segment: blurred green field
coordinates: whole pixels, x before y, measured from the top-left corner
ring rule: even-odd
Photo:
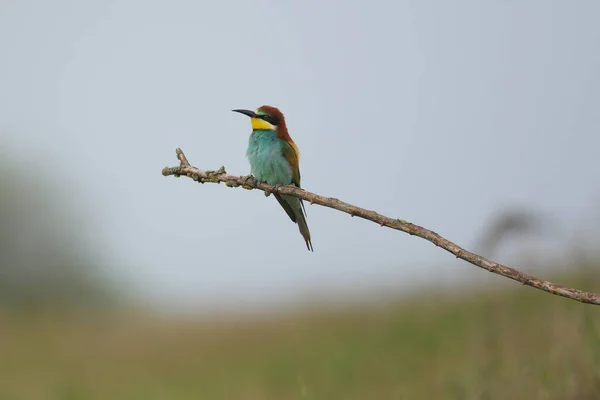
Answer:
[[[213,321],[193,321],[139,317],[112,319],[62,317],[50,314],[33,318],[6,314],[0,318],[0,399],[392,399],[600,399],[600,307],[585,305],[514,284],[502,285],[502,289],[473,291],[466,294],[423,292],[417,297],[373,306],[299,312],[277,317],[260,317]],[[597,273],[560,281],[591,290],[600,288]]]

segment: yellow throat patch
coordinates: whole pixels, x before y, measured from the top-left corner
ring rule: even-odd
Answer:
[[[253,131],[254,130],[276,130],[276,127],[268,122],[262,119],[258,118],[251,118],[251,123]]]

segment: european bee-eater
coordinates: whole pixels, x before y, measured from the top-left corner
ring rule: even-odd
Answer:
[[[294,185],[300,187],[301,180],[299,166],[299,151],[297,146],[289,135],[284,116],[276,107],[264,105],[254,111],[239,109],[231,110],[250,116],[252,129],[246,154],[251,166],[251,173],[257,181],[266,183],[273,186],[288,185]],[[274,194],[279,203],[284,209],[293,222],[297,224],[309,251],[313,251],[309,229],[305,218],[306,214],[302,200],[298,198],[286,195]]]

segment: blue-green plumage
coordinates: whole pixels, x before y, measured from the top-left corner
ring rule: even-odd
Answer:
[[[272,130],[254,130],[250,136],[247,152],[246,154],[249,160],[251,167],[251,174],[258,180],[266,183],[270,185],[288,185],[292,183],[293,177],[292,169],[288,161],[283,154],[283,147],[285,144],[282,140],[278,138],[276,132]]]

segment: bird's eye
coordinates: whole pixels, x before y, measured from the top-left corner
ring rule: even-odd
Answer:
[[[277,126],[279,122],[277,118],[269,115],[264,115],[260,117],[266,121],[273,125]]]

